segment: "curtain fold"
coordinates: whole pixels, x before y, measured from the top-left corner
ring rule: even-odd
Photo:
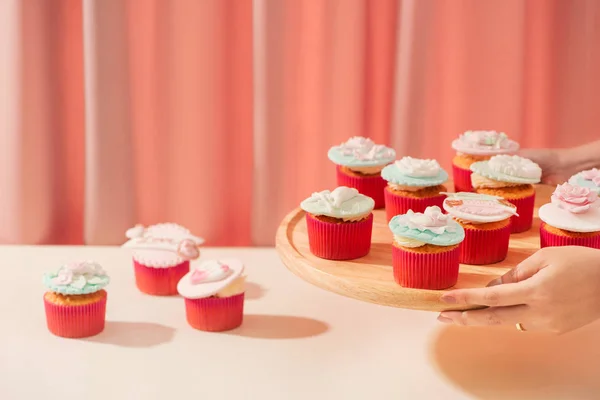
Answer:
[[[126,228],[136,223],[179,222],[205,238],[209,245],[271,245],[280,219],[310,193],[335,186],[335,169],[325,156],[328,148],[358,134],[394,146],[399,155],[435,158],[448,168],[451,160],[450,141],[467,129],[501,129],[526,146],[571,146],[600,138],[600,113],[596,112],[600,96],[600,2],[593,0],[327,0],[55,0],[3,0],[0,11],[0,243],[120,244]]]

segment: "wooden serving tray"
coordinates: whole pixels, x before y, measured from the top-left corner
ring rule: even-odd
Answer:
[[[440,302],[442,291],[403,288],[393,281],[392,264],[392,234],[388,228],[384,210],[375,210],[371,252],[367,256],[355,260],[345,261],[332,261],[319,258],[310,253],[304,211],[297,209],[287,215],[281,223],[276,235],[276,248],[283,262],[289,270],[306,281],[325,290],[363,301],[394,307],[429,311],[462,310],[478,308],[478,306],[450,305]],[[543,204],[549,202],[553,187],[539,184],[536,188],[536,204],[533,227],[529,231],[511,236],[509,254],[503,262],[487,266],[474,266],[461,264],[458,282],[453,288],[463,288],[484,287],[493,279],[503,274],[539,249],[539,228],[540,222],[537,216],[537,210]]]

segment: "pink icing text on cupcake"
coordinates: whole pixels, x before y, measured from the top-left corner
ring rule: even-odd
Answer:
[[[454,226],[449,225],[450,219],[448,215],[443,214],[441,210],[438,206],[430,206],[422,213],[415,213],[411,210],[406,214],[410,217],[407,220],[407,225],[410,229],[414,229],[422,231],[428,230],[436,234],[440,235],[447,231],[448,232],[454,231]]]
[[[581,173],[581,177],[585,180],[588,180],[593,182],[596,186],[600,186],[600,171],[596,168],[592,168],[594,169],[584,171]]]
[[[233,270],[227,265],[218,262],[206,264],[203,268],[198,268],[194,270],[190,277],[191,283],[195,285],[199,284],[204,283],[214,282],[223,280],[233,273]]]
[[[590,208],[598,206],[598,194],[588,188],[569,184],[570,183],[565,183],[557,186],[551,198],[551,202],[558,207],[575,214],[583,213],[589,210]]]

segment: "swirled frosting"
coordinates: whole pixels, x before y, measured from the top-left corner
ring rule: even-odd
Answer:
[[[473,173],[472,180],[474,187],[479,187],[480,179],[482,177],[498,182],[502,182],[516,184],[534,184],[539,183],[541,179],[542,171],[539,165],[528,159],[514,155],[497,155],[486,161],[475,162],[470,166]]]
[[[164,223],[145,227],[139,224],[127,230],[126,236],[129,240],[122,247],[134,249],[133,257],[139,262],[147,266],[161,268],[174,266],[182,262],[196,259],[200,256],[199,247],[204,243],[204,239],[191,234],[189,230],[179,225],[172,223]]]
[[[313,193],[310,197],[304,200],[300,205],[303,210],[313,215],[322,215],[345,220],[353,220],[359,217],[368,216],[374,208],[374,200],[367,196],[360,194],[357,189],[341,186],[331,191],[327,190]]]
[[[461,192],[457,193],[444,193],[447,197],[444,201],[443,206],[450,216],[460,221],[475,223],[486,223],[502,221],[518,214],[515,206],[500,197],[474,193]]]
[[[419,188],[435,186],[445,183],[448,179],[448,175],[446,171],[441,168],[437,161],[431,160],[418,159],[410,157],[403,157],[402,159],[385,167],[381,172],[382,178],[386,180],[390,186],[395,187]]]
[[[426,244],[431,244],[441,246],[448,246],[458,244],[464,240],[464,230],[461,225],[447,215],[443,214],[440,208],[436,206],[426,207],[426,210],[422,213],[415,213],[410,209],[407,214],[394,216],[389,223],[389,227],[392,232],[399,243],[401,243],[401,238],[410,239]]]
[[[453,141],[452,144],[453,149],[461,153],[473,155],[492,155],[512,153],[516,152],[519,148],[519,143],[509,139],[505,133],[493,131],[478,130],[480,131],[467,131],[459,136],[459,138]]]
[[[80,295],[93,293],[102,289],[108,285],[110,280],[103,269],[98,263],[91,261],[82,261],[63,265],[57,272],[44,274],[44,285],[50,290],[54,292],[69,295]]]
[[[352,137],[347,141],[337,146],[332,147],[328,152],[328,158],[333,162],[338,165],[350,167],[362,167],[383,166],[393,161],[396,155],[395,151],[391,148],[381,145],[375,144],[371,139],[363,137]]]
[[[227,297],[242,293],[244,292],[243,280],[241,275],[244,269],[242,262],[236,259],[222,259],[220,260],[209,260],[202,263],[187,274],[180,280],[177,286],[178,292],[183,296],[190,299],[206,298],[212,296]]]
[[[571,177],[568,182],[573,185],[581,186],[586,187],[600,194],[600,170],[596,168],[580,172]]]

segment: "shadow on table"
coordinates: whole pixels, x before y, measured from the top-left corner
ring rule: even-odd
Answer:
[[[117,346],[142,348],[155,346],[169,342],[173,339],[175,333],[175,329],[164,325],[154,323],[142,322],[106,321],[105,329],[102,333],[96,336],[84,339],[91,342],[109,344]]]
[[[241,327],[231,331],[227,334],[252,338],[271,339],[293,339],[313,337],[324,333],[329,330],[329,325],[321,321],[309,318],[292,316],[276,315],[268,315],[250,314],[245,316]]]
[[[248,300],[254,300],[259,299],[263,297],[266,291],[263,286],[253,282],[246,282],[245,287],[245,299]]]
[[[600,380],[598,374],[600,370],[600,347],[597,342],[600,335],[600,324],[594,324],[569,334],[559,335],[531,332],[520,332],[515,329],[493,328],[475,328],[452,326],[442,328],[432,344],[432,358],[438,369],[447,379],[466,392],[485,400],[524,399],[544,399],[561,400],[596,399],[600,398]]]

